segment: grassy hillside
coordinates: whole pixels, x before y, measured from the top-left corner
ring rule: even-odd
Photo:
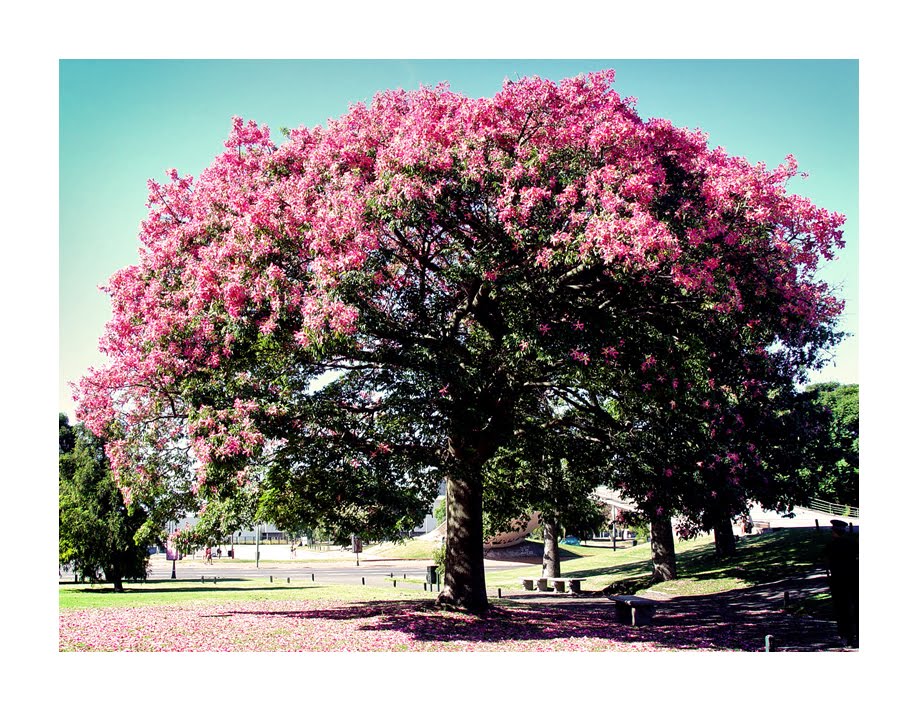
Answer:
[[[634,547],[614,551],[609,548],[571,546],[561,545],[573,557],[562,561],[561,572],[563,576],[587,578],[582,587],[584,591],[600,591],[610,586],[616,591],[627,593],[648,590],[656,590],[671,595],[692,595],[721,592],[805,574],[821,567],[822,550],[829,538],[829,532],[801,528],[797,529],[780,529],[765,535],[744,537],[737,543],[737,556],[727,559],[719,558],[715,553],[712,535],[676,544],[678,579],[650,586],[650,546],[646,543]],[[489,587],[519,587],[521,577],[540,574],[540,566],[534,565],[523,568],[489,571],[486,578]]]

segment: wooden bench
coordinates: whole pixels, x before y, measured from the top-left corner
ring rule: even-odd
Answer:
[[[633,626],[638,626],[645,625],[650,623],[655,611],[656,602],[650,599],[629,595],[609,595],[608,598],[615,603],[616,616],[618,621]]]
[[[521,578],[524,589],[528,590],[532,590],[536,589],[541,592],[548,592],[550,583],[554,591],[564,593],[567,585],[572,593],[581,593],[580,584],[587,579],[583,578],[574,578],[534,577],[532,578]]]

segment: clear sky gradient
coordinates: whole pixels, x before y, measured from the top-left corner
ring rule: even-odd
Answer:
[[[384,60],[61,60],[59,67],[59,159],[60,175],[59,234],[60,411],[74,415],[68,382],[77,380],[89,366],[103,363],[97,341],[110,314],[107,297],[97,289],[115,270],[137,261],[139,223],[146,213],[146,179],[163,180],[168,168],[196,175],[220,152],[234,114],[270,126],[275,143],[283,142],[280,127],[315,126],[346,112],[350,104],[368,101],[378,91],[447,82],[453,90],[472,96],[494,95],[505,80],[534,74],[555,80],[609,67],[616,69],[616,89],[623,95],[636,97],[640,116],[669,118],[675,125],[704,129],[710,136],[710,144],[774,167],[792,152],[810,178],[793,182],[792,189],[828,209],[846,214],[846,247],[822,273],[848,303],[842,328],[853,334],[836,350],[835,365],[813,376],[816,381],[858,382],[858,63],[854,60],[440,60],[418,61]]]

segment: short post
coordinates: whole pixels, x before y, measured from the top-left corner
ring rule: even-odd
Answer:
[[[365,585],[365,577],[362,577],[361,580],[362,581],[362,585]]]
[[[312,572],[311,577],[311,578],[314,583],[315,579],[315,574],[313,573]]]
[[[426,581],[422,583],[423,585],[423,589],[426,593],[427,589],[427,585]]]
[[[774,645],[774,639],[772,635],[766,635],[765,640],[765,652],[774,652],[773,643]]]
[[[783,597],[784,599],[784,609],[788,609],[789,608],[790,600],[790,596],[789,591],[784,591]]]
[[[397,580],[395,579],[392,580],[393,584],[394,589],[397,585]]]
[[[217,578],[218,577],[214,576],[214,580],[213,581],[216,586],[217,583]]]
[[[202,574],[201,578],[201,582],[204,583],[204,577]]]
[[[819,521],[818,519],[815,519],[815,524],[817,532],[820,530]]]
[[[290,579],[288,576],[287,581],[288,585],[290,583]]]
[[[271,576],[269,576],[269,582],[273,583],[273,575]]]
[[[497,588],[497,595],[500,600],[501,596],[501,588]]]

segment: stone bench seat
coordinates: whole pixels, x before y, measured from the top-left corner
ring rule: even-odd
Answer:
[[[649,625],[655,612],[656,601],[646,598],[630,595],[609,595],[608,599],[615,603],[617,621],[633,626]]]
[[[537,589],[541,592],[548,592],[550,583],[554,591],[559,592],[565,592],[567,585],[572,593],[577,593],[581,592],[580,585],[587,578],[555,577],[531,577],[521,579],[524,589],[529,590]]]

